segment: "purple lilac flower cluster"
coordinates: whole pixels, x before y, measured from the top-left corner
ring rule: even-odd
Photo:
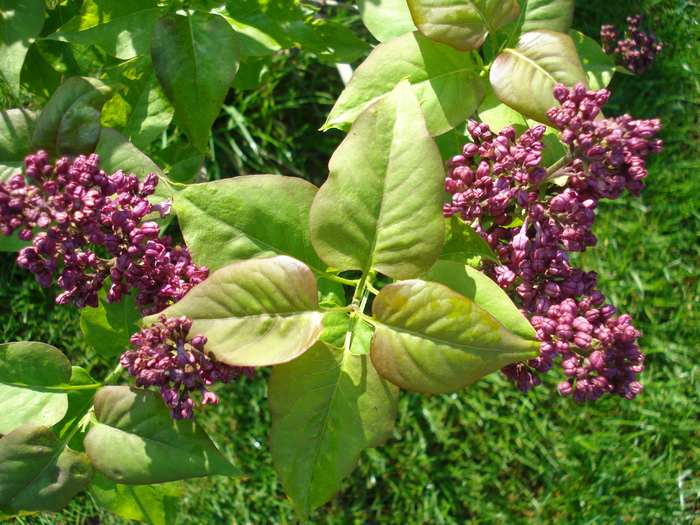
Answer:
[[[171,409],[171,417],[178,420],[193,417],[193,408],[197,405],[191,396],[192,392],[199,390],[202,396],[202,405],[218,404],[218,396],[206,388],[217,382],[226,383],[235,379],[241,374],[251,377],[255,374],[253,368],[231,366],[217,361],[203,352],[207,339],[201,333],[187,340],[193,321],[185,317],[166,318],[162,313],[158,318],[160,323],[152,325],[131,336],[131,342],[138,350],[129,350],[122,355],[120,361],[130,374],[136,377],[136,387],[157,386],[165,402]]]
[[[605,25],[601,27],[601,37],[602,47],[605,53],[618,56],[622,66],[634,73],[639,74],[651,67],[654,60],[661,52],[663,48],[663,43],[657,39],[653,33],[648,34],[640,30],[642,15],[636,15],[627,19],[628,27],[625,34],[625,38],[621,40],[615,25]]]
[[[186,248],[172,245],[169,236],[161,237],[158,222],[143,220],[154,212],[163,217],[169,213],[170,202],[154,206],[146,198],[154,193],[158,180],[155,174],[148,175],[142,183],[134,174],[128,175],[120,170],[110,176],[100,169],[98,155],[79,156],[73,161],[63,157],[51,165],[47,152],[40,151],[25,158],[25,175],[32,183],[28,183],[20,173],[0,184],[0,226],[4,235],[9,236],[18,230],[18,237],[33,244],[21,250],[17,259],[20,266],[33,272],[41,286],[48,287],[61,268],[57,283],[64,291],[55,300],[60,304],[72,303],[75,307],[98,306],[98,294],[107,278],[111,278],[111,286],[107,294],[108,303],[118,301],[134,287],[138,290],[136,302],[145,314],[157,313],[179,299],[194,285],[204,280],[208,274],[207,268],[194,265]],[[43,230],[35,234],[34,229]]]
[[[548,170],[540,165],[544,126],[535,126],[518,137],[511,126],[494,135],[487,125],[471,121],[467,128],[474,142],[463,145],[462,153],[447,161],[446,191],[453,197],[443,210],[446,217],[458,214],[486,240],[497,255],[502,264],[485,269],[487,273],[520,303],[542,342],[539,358],[505,367],[502,372],[525,392],[542,383],[538,375],[552,369],[555,358],[561,354],[564,373],[569,379],[559,384],[559,391],[581,402],[598,398],[607,393],[632,399],[643,389],[636,377],[643,369],[643,357],[636,343],[640,333],[632,325],[629,315],[615,316],[616,310],[596,288],[598,275],[571,266],[568,252],[581,252],[598,241],[591,231],[599,200],[617,198],[625,188],[637,196],[646,174],[644,156],[661,150],[661,140],[651,138],[660,128],[658,120],[636,121],[626,115],[617,119],[594,120],[609,97],[607,90],[587,91],[582,83],[570,89],[558,84],[553,92],[562,107],[551,109],[548,114],[569,150],[564,158]],[[567,181],[562,185],[548,183],[565,175]]]

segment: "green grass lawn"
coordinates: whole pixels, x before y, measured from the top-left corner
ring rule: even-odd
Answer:
[[[635,401],[607,398],[581,405],[556,393],[559,375],[555,369],[543,385],[525,396],[495,374],[456,394],[428,396],[403,392],[394,434],[384,446],[365,452],[358,468],[344,483],[342,492],[310,517],[311,524],[452,524],[475,523],[514,524],[700,524],[700,262],[700,85],[700,8],[692,1],[601,2],[578,2],[574,27],[595,37],[601,23],[624,24],[625,15],[648,13],[642,28],[654,31],[667,45],[656,66],[639,77],[615,76],[608,116],[627,112],[638,118],[662,118],[665,151],[649,161],[650,177],[641,200],[629,197],[601,205],[595,231],[600,245],[578,258],[579,265],[599,273],[599,287],[622,312],[631,314],[642,333],[647,368],[640,378],[646,389]],[[291,54],[281,59],[282,68],[301,65],[303,69],[281,76],[260,92],[265,104],[251,97],[237,106],[241,116],[220,121],[217,155],[229,159],[220,173],[266,171],[308,175],[315,184],[341,134],[323,136],[315,132],[342,87],[333,70]],[[266,402],[266,370],[254,378],[242,380],[219,391],[223,403],[199,414],[199,420],[220,446],[249,476],[242,479],[216,477],[184,482],[178,525],[298,523],[272,469],[267,440],[270,418]],[[0,310],[5,326],[5,340],[30,339],[46,341],[75,356],[83,354],[82,365],[99,366],[80,339],[76,312],[53,306],[51,295],[20,275],[9,254],[0,254]],[[59,514],[15,519],[15,523],[45,524],[126,523],[111,515],[99,513],[85,495]],[[244,165],[233,161],[236,146],[251,159]]]

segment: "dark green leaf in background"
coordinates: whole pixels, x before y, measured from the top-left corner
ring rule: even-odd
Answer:
[[[384,42],[407,33],[416,31],[406,0],[358,0],[357,2],[363,22],[373,36],[380,42]]]
[[[20,75],[27,51],[34,40],[40,33],[44,23],[45,9],[45,2],[41,0],[0,0],[0,77],[8,86],[15,97],[19,97],[20,85]]]
[[[145,149],[170,123],[174,113],[174,109],[161,89],[155,74],[150,56],[146,55],[115,66],[107,71],[103,78],[113,82],[117,82],[123,86],[103,107],[101,118],[102,125],[119,131],[138,148]]]
[[[43,100],[48,100],[61,83],[61,73],[55,70],[38,49],[38,47],[35,43],[29,47],[27,55],[25,59],[21,74],[21,86]]]
[[[506,330],[493,316],[466,297],[441,284],[418,280],[408,280],[386,286],[377,295],[373,304],[373,313],[377,321],[371,347],[371,357],[376,369],[383,377],[402,388],[425,393],[450,393],[468,386],[484,376],[512,363],[538,357],[540,343],[515,336]]]
[[[80,327],[88,343],[101,355],[105,357],[112,357],[118,355],[131,348],[130,341],[130,336],[139,330],[137,323],[141,318],[141,314],[136,308],[134,294],[125,296],[120,302],[109,304],[106,300],[106,292],[102,289],[98,294],[100,305],[96,308],[86,308],[82,310],[80,320]]]
[[[224,458],[201,427],[191,420],[176,421],[170,417],[169,410],[157,392],[111,385],[100,390],[95,397],[95,415],[99,423],[88,432],[84,442],[86,451],[96,470],[108,479],[122,484],[135,485],[161,483],[183,479],[213,475],[240,476],[241,472]]]
[[[559,83],[572,87],[579,82],[586,83],[586,75],[580,61],[574,41],[566,34],[543,30],[524,33],[515,49],[507,49],[495,59],[490,72],[490,82],[496,96],[500,101],[529,118],[545,124],[551,124],[545,112],[552,107],[558,107],[558,103],[553,95],[554,86]]]
[[[219,269],[190,291],[179,301],[162,312],[166,317],[187,316],[193,320],[191,334],[204,334],[208,339],[206,350],[224,363],[239,366],[266,366],[293,360],[314,344],[323,329],[323,315],[318,306],[318,289],[313,273],[306,265],[287,255],[241,261]],[[156,321],[157,315],[144,318],[143,324],[147,326]]]
[[[422,279],[443,284],[462,295],[470,299],[493,316],[510,332],[525,339],[535,340],[535,332],[533,327],[508,296],[494,281],[478,270],[466,265],[451,261],[438,261]]]
[[[345,130],[366,107],[393,90],[401,80],[408,79],[421,105],[429,131],[433,136],[442,134],[461,123],[475,111],[485,94],[484,85],[469,55],[429,39],[416,32],[407,34],[377,46],[363,63],[356,70],[346,88],[339,97],[322,129],[335,127]]]
[[[356,36],[352,30],[341,24],[323,18],[313,21],[312,26],[317,34],[327,46],[328,50],[317,52],[316,55],[321,61],[333,63],[351,63],[367,55],[372,49],[370,45]]]
[[[30,147],[32,151],[43,149],[53,157],[68,155],[88,154],[93,152],[100,138],[100,111],[108,96],[112,93],[114,86],[93,78],[71,77],[59,87],[43,109],[37,122],[35,133]]]
[[[115,483],[97,472],[88,487],[89,493],[100,507],[128,519],[142,521],[151,525],[174,525],[176,519],[181,490],[179,482],[143,485],[126,485]]]
[[[193,12],[185,16],[168,13],[159,20],[154,31],[151,52],[156,75],[163,90],[172,103],[177,113],[189,130],[194,144],[204,154],[206,150],[211,127],[221,109],[222,103],[237,72],[240,54],[240,44],[238,36],[229,23],[221,16],[207,13]]]
[[[588,81],[589,88],[593,90],[599,90],[607,87],[613,76],[616,70],[614,62],[608,55],[604,53],[600,45],[592,39],[581,33],[571,29],[567,34],[573,39]]]
[[[308,229],[309,211],[318,190],[315,186],[301,179],[276,175],[251,175],[189,186],[175,195],[174,205],[186,243],[195,261],[211,270],[216,270],[234,262],[255,257],[268,257],[276,255],[287,255],[303,262],[318,274],[324,273],[326,267],[318,257],[311,246]]]
[[[414,23],[421,33],[432,40],[451,46],[461,51],[469,51],[479,48],[490,33],[518,17],[520,10],[517,0],[407,0]]]
[[[68,407],[67,393],[59,387],[68,386],[71,376],[71,364],[67,357],[53,346],[37,342],[14,342],[0,345],[0,434],[5,434],[23,425],[34,424],[51,426],[63,418]]]
[[[281,45],[275,39],[265,32],[253,26],[242,23],[227,16],[222,14],[221,16],[229,23],[239,36],[241,47],[241,56],[268,56],[285,47]]]
[[[127,60],[149,52],[154,28],[163,11],[158,5],[158,0],[85,0],[82,5],[81,14],[71,20],[48,38],[78,44],[95,44],[109,54],[123,60]]]
[[[312,245],[323,261],[331,267],[343,270],[376,270],[390,277],[399,279],[419,276],[430,267],[442,249],[444,234],[444,220],[442,216],[444,181],[444,169],[438,149],[425,126],[420,106],[408,82],[402,82],[391,94],[369,106],[355,121],[348,135],[334,153],[329,164],[330,172],[328,179],[318,192],[311,210],[310,227]]]
[[[0,439],[0,514],[13,515],[29,512],[57,512],[67,505],[72,498],[90,482],[94,472],[89,460],[86,456],[67,447],[55,437],[48,427],[37,425],[28,425],[14,430]]]
[[[573,19],[574,11],[574,0],[519,0],[521,5],[525,4],[524,9],[524,20],[521,29],[521,33],[537,30],[547,30],[565,33],[569,30]]]
[[[268,396],[272,417],[270,436],[270,447],[274,464],[284,488],[302,518],[327,501],[338,491],[342,480],[354,470],[362,450],[380,445],[390,436],[396,415],[399,392],[397,388],[380,377],[367,356],[356,356],[320,342],[292,362],[274,367],[268,387]]]

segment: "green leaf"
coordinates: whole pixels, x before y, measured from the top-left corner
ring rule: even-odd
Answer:
[[[203,166],[204,158],[196,147],[177,142],[170,145],[161,151],[161,159],[165,164],[165,169],[170,180],[184,184],[189,183],[201,172]]]
[[[483,43],[488,35],[500,27],[515,19],[520,12],[520,8],[516,0],[407,0],[414,23],[421,33],[432,40],[448,45],[462,51],[469,51],[479,48]]]
[[[323,314],[318,307],[318,291],[316,281],[310,269],[298,260],[285,256],[241,261],[219,269],[185,295],[182,299],[162,312],[166,317],[187,316],[193,320],[191,334],[205,334],[208,340],[206,349],[220,361],[235,366],[266,366],[293,360],[315,343],[323,328]],[[157,315],[144,318],[143,325],[155,322]]]
[[[326,51],[326,47],[322,40],[316,35],[312,28],[305,24],[300,4],[297,0],[227,0],[226,6],[229,16],[239,22],[258,29],[263,33],[269,35],[280,47],[286,49],[300,44],[312,52]]]
[[[240,46],[238,36],[229,23],[220,16],[208,13],[194,12],[186,16],[167,14],[158,21],[154,31],[151,52],[156,75],[165,93],[191,134],[195,145],[204,155],[206,151],[211,126],[221,110],[221,106],[238,69]]]
[[[43,148],[51,157],[70,156],[93,153],[100,137],[100,111],[107,97],[112,93],[113,87],[95,78],[71,77],[63,83],[50,99],[42,111],[37,123],[35,133],[30,148],[33,152]]]
[[[613,61],[608,55],[604,53],[600,45],[590,38],[575,30],[569,30],[568,35],[573,39],[588,81],[588,85],[591,90],[599,90],[607,87],[613,76],[616,71],[616,67]]]
[[[433,136],[442,134],[458,125],[475,111],[485,94],[485,87],[469,54],[459,52],[448,46],[434,42],[418,33],[409,33],[377,46],[357,69],[331,111],[322,129],[335,128],[347,130],[349,126],[368,106],[394,89],[401,80],[408,78],[420,102],[428,128]]]
[[[21,72],[21,85],[31,93],[44,100],[48,100],[61,83],[61,74],[53,68],[40,52],[36,43],[29,47]]]
[[[370,351],[370,345],[374,332],[374,327],[359,318],[353,329],[352,340],[351,339],[350,352],[354,355],[367,355]]]
[[[315,272],[323,274],[326,267],[312,249],[308,230],[309,212],[318,189],[302,179],[275,175],[251,175],[189,186],[175,195],[173,207],[177,213],[186,244],[195,261],[211,270],[217,270],[233,262],[258,257],[268,257],[276,255],[287,255],[303,262]]]
[[[56,438],[48,427],[37,425],[28,425],[14,430],[0,439],[0,514],[17,515],[29,512],[57,512],[67,505],[72,498],[90,482],[94,472],[89,460],[86,456],[68,448]]]
[[[68,401],[68,409],[64,417],[60,422],[53,426],[53,430],[59,439],[63,440],[69,438],[68,446],[73,449],[79,451],[84,451],[83,444],[83,439],[85,436],[85,432],[79,431],[74,433],[75,427],[92,408],[94,395],[103,386],[94,380],[85,369],[77,366],[73,366],[69,387],[79,387],[67,389]]]
[[[116,483],[97,473],[88,486],[88,490],[98,506],[120,516],[128,519],[142,521],[152,525],[173,525],[176,519],[181,490],[179,482],[144,485],[125,485]]]
[[[462,389],[486,375],[512,363],[538,357],[540,342],[522,339],[508,332],[493,316],[466,297],[441,284],[417,280],[409,280],[385,286],[377,296],[373,304],[373,312],[377,322],[371,346],[371,358],[377,371],[384,377],[401,388],[426,393],[448,393]]]
[[[241,47],[241,56],[268,56],[284,48],[276,40],[266,33],[255,27],[240,22],[222,14],[223,18],[229,23],[239,36]]]
[[[124,85],[103,107],[101,118],[102,125],[119,131],[138,148],[145,148],[167,128],[171,121],[174,113],[174,109],[161,89],[155,74],[150,56],[146,55],[123,63],[107,71],[103,78]]]
[[[568,35],[550,31],[534,31],[523,34],[515,49],[507,49],[494,60],[490,73],[490,82],[496,96],[500,101],[529,118],[545,124],[550,124],[545,112],[552,107],[558,107],[558,103],[553,95],[554,86],[559,83],[571,87],[579,82],[586,82],[586,75],[579,59],[574,41]]]
[[[444,181],[444,169],[438,149],[425,126],[420,106],[408,83],[403,81],[390,95],[372,104],[357,118],[348,135],[334,153],[330,161],[330,175],[317,194],[311,210],[309,227],[314,248],[324,262],[331,267],[343,270],[360,270],[365,273],[373,269],[393,278],[400,279],[420,276],[429,268],[439,255],[444,239],[444,220],[442,216]]]
[[[158,0],[120,0],[116,2],[112,0],[85,0],[82,6],[81,15],[72,19],[55,33],[46,38],[77,44],[89,44],[96,45],[109,54],[123,60],[127,60],[149,52],[151,40],[156,23],[163,13],[162,9],[158,5]]]
[[[25,109],[12,109],[0,112],[0,163],[4,165],[11,163],[17,163],[22,167],[24,164],[24,158],[33,151],[30,148],[30,143],[36,126],[37,116],[33,111]]]
[[[20,76],[23,64],[30,45],[40,33],[44,23],[45,11],[45,2],[41,0],[0,0],[0,77],[9,86],[10,90],[15,97],[19,97],[20,89]]]
[[[521,28],[521,33],[537,30],[547,30],[565,33],[569,30],[573,19],[574,11],[574,0],[523,0],[520,2],[525,4],[524,22]]]
[[[493,316],[511,333],[522,338],[531,340],[535,340],[535,330],[504,291],[492,280],[481,272],[467,265],[449,261],[439,261],[423,276],[424,280],[433,281],[447,286],[458,293],[470,299]]]
[[[360,10],[360,14],[363,22],[372,35],[380,42],[384,42],[399,36],[416,31],[406,0],[358,0],[357,4]]]
[[[191,420],[173,420],[169,414],[170,409],[165,405],[158,393],[124,386],[109,386],[100,390],[95,397],[95,415],[99,423],[89,431],[84,442],[86,451],[96,470],[108,479],[121,484],[136,485],[159,483],[212,475],[241,476],[241,472],[226,460],[201,427]]]
[[[317,52],[316,55],[321,61],[333,63],[351,63],[367,55],[373,48],[364,41],[357,37],[353,31],[340,23],[336,23],[326,19],[321,18],[313,21],[312,26],[317,34],[323,41],[328,49],[328,51]]]
[[[98,294],[99,304],[98,308],[86,308],[82,310],[80,320],[80,327],[88,343],[101,355],[105,357],[111,357],[122,354],[125,350],[130,349],[130,336],[139,330],[137,324],[141,317],[139,310],[137,310],[134,295],[126,296],[120,302],[109,304],[106,300],[106,293],[103,288]]]
[[[272,57],[267,56],[257,59],[254,57],[248,60],[243,57],[239,70],[233,82],[231,88],[239,90],[252,90],[256,89],[268,81],[271,77]]]
[[[360,454],[364,449],[378,446],[390,436],[396,415],[399,392],[397,388],[382,379],[376,372],[367,356],[355,356],[318,342],[304,355],[292,362],[274,367],[268,387],[268,396],[272,417],[270,436],[270,447],[274,465],[284,488],[302,519],[333,496],[338,490],[343,479],[355,469]]]
[[[487,242],[472,228],[456,215],[447,220],[447,227],[446,231],[445,244],[439,258],[448,261],[454,261],[466,264],[473,264],[475,257],[477,262],[482,259],[486,259],[498,263],[499,261],[497,257],[493,252]]]
[[[64,416],[68,407],[67,393],[59,388],[67,385],[71,377],[71,364],[67,357],[53,346],[37,342],[0,343],[0,434],[5,434],[16,428],[30,424],[36,424],[50,426],[61,420]]]

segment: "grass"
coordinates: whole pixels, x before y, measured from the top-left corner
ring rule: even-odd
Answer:
[[[697,346],[700,339],[700,199],[699,188],[700,94],[697,56],[700,26],[696,2],[663,0],[643,2],[578,2],[575,27],[593,36],[602,23],[624,24],[625,15],[646,12],[644,27],[654,31],[667,45],[655,68],[638,77],[615,76],[608,114],[628,112],[638,118],[662,118],[665,152],[650,159],[648,184],[641,199],[627,197],[601,206],[596,229],[601,244],[577,260],[585,269],[599,271],[599,286],[622,312],[631,313],[644,336],[641,343],[646,352],[645,391],[636,401],[608,398],[581,406],[555,393],[555,375],[528,395],[521,394],[495,374],[453,395],[431,396],[403,393],[394,433],[385,446],[365,452],[357,470],[344,482],[342,491],[309,519],[310,523],[349,524],[575,523],[580,524],[700,524],[700,369]],[[338,137],[313,133],[341,88],[333,72],[296,53],[279,57],[279,74],[271,84],[235,100],[236,111],[221,117],[214,138],[221,176],[262,171],[306,176],[318,184]],[[185,482],[178,523],[297,524],[272,468],[266,437],[269,424],[264,371],[256,378],[235,383],[220,392],[229,398],[199,419],[218,440],[223,451],[249,474],[245,479],[212,478]],[[53,307],[50,296],[18,275],[5,255],[0,262],[2,316],[6,340],[27,336],[49,342],[76,355],[86,350],[80,342],[75,311]],[[88,497],[81,497],[61,513],[17,519],[16,524],[126,523],[93,507]],[[237,160],[240,150],[246,161]]]

